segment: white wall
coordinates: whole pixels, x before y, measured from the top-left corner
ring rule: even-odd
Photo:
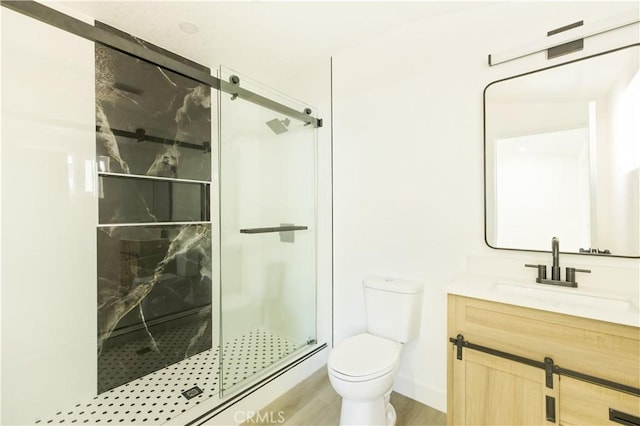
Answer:
[[[541,263],[550,261],[545,254],[508,252],[488,249],[483,240],[483,182],[482,91],[489,82],[554,63],[565,62],[568,57],[548,61],[540,54],[491,68],[487,66],[487,55],[544,37],[547,31],[581,19],[598,20],[622,9],[637,8],[635,4],[597,3],[509,2],[488,5],[465,12],[404,26],[334,57],[334,150],[335,342],[366,328],[361,280],[369,273],[422,281],[426,287],[420,340],[406,345],[396,386],[397,390],[442,411],[446,411],[446,301],[444,288],[453,279],[484,264],[496,264],[522,277],[527,277],[522,258],[532,258]],[[622,267],[624,280],[599,284],[615,288],[637,286],[638,264],[637,260],[617,259],[602,260],[566,255],[562,262],[588,262],[597,277],[604,276],[599,272]],[[580,55],[600,51],[603,44],[610,45],[625,37],[637,38],[637,29],[616,32],[588,42]]]
[[[94,44],[1,7],[2,37],[2,254],[2,424],[32,424],[38,418],[95,395],[97,386],[96,335],[96,245],[97,199],[94,178],[95,151]]]

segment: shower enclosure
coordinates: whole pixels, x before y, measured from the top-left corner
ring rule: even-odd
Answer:
[[[323,348],[316,340],[316,132],[321,123],[313,109],[233,71],[222,69],[215,78],[208,69],[99,22],[91,25],[34,2],[2,2],[3,53],[19,59],[3,62],[2,135],[3,244],[2,259],[2,387],[2,424],[137,424],[192,423],[212,415]]]
[[[219,100],[220,258],[220,317],[219,338],[221,350],[221,389],[223,393],[234,388],[316,340],[316,130],[310,125],[264,107],[235,98],[233,94],[221,93]],[[231,70],[220,69],[220,78],[300,111],[315,115],[312,108],[278,93]]]

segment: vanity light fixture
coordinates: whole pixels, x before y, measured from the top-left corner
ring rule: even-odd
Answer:
[[[636,24],[640,22],[640,16],[627,14],[621,15],[617,15],[595,22],[586,24],[582,21],[567,25],[559,29],[550,31],[547,38],[530,42],[518,47],[513,48],[493,54],[488,55],[488,65],[492,66],[547,50],[549,59],[564,54],[570,53],[581,49],[582,40],[586,38],[627,26]]]

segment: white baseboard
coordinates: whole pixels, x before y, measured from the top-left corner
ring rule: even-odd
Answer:
[[[446,391],[441,389],[437,389],[418,381],[414,377],[410,377],[398,374],[395,381],[393,390],[403,395],[429,406],[442,412],[446,413]]]

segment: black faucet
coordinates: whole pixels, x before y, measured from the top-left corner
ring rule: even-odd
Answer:
[[[569,287],[576,287],[579,285],[575,280],[575,273],[578,272],[590,273],[590,270],[567,267],[566,270],[566,276],[564,282],[561,278],[561,274],[559,260],[559,239],[556,237],[552,237],[552,256],[551,279],[547,279],[546,274],[546,265],[539,265],[525,264],[526,267],[538,268],[538,275],[536,279],[536,283],[555,285]]]
[[[552,237],[552,259],[551,280],[560,280],[559,252],[559,239],[556,237]]]

